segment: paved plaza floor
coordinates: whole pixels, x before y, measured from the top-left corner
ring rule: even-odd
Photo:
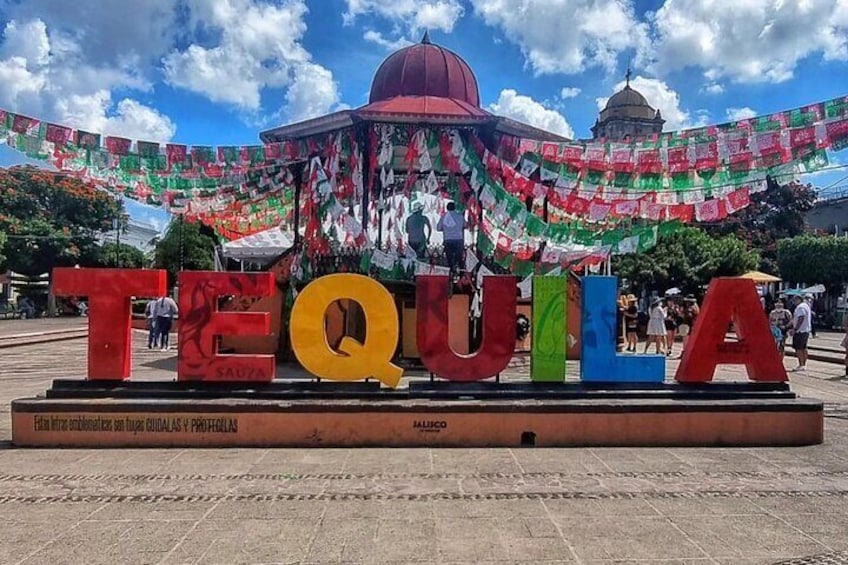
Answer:
[[[848,384],[841,366],[812,362],[806,376],[791,375],[792,388],[801,395],[826,402],[825,444],[805,448],[623,449],[228,449],[47,450],[12,448],[9,411],[11,399],[42,394],[53,378],[83,376],[85,364],[85,340],[74,340],[0,350],[0,564],[365,563],[589,563],[693,564],[848,563]],[[173,352],[148,351],[136,333],[135,374],[140,379],[162,378],[175,364]],[[722,370],[722,379],[742,380],[741,370]],[[670,360],[667,372],[672,375],[677,363]]]

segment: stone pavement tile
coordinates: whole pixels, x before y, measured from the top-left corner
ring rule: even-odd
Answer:
[[[170,563],[177,563],[191,560],[198,563],[248,563],[304,561],[315,530],[315,522],[310,520],[288,520],[227,519],[223,520],[204,520],[176,547],[165,562]]]
[[[702,559],[592,559],[588,561],[588,565],[716,565],[714,560],[707,558]]]
[[[667,450],[674,458],[681,461],[693,470],[704,472],[750,472],[773,471],[778,470],[778,466],[760,456],[757,450],[746,448],[725,448],[721,449],[705,448],[676,448]]]
[[[128,502],[113,502],[105,505],[89,517],[90,520],[106,521],[137,520],[151,520],[156,521],[181,520],[198,521],[215,505],[211,502],[197,502],[179,501],[157,502]]]
[[[337,520],[354,520],[393,517],[400,519],[425,519],[434,517],[433,503],[428,501],[414,500],[340,500],[328,502],[324,516],[324,521]]]
[[[316,473],[339,473],[344,472],[343,465],[347,458],[353,455],[352,450],[332,448],[310,449],[288,448],[270,448],[264,450],[261,458],[251,467],[250,472],[258,474],[266,473],[293,474]]]
[[[650,448],[593,448],[589,450],[603,462],[607,470],[618,472],[649,472],[654,471],[675,472],[683,472],[695,470],[691,463],[674,456],[674,450]]]
[[[532,517],[545,516],[546,512],[540,500],[530,499],[515,499],[511,500],[438,500],[431,503],[436,518],[449,517],[473,517],[496,518],[523,516]]]
[[[363,541],[372,543],[377,538],[378,522],[361,520],[354,521],[340,520],[324,520],[311,541],[306,561],[310,563],[341,563],[346,547],[349,543],[359,548]]]
[[[683,517],[749,515],[765,515],[764,510],[753,502],[743,498],[717,498],[694,499],[688,498],[679,499],[673,498],[652,498],[648,503],[658,513],[664,516],[676,516]]]
[[[479,448],[475,449],[432,449],[432,472],[441,473],[518,473],[522,471],[509,448]]]
[[[292,519],[317,521],[323,515],[326,503],[321,501],[225,501],[216,504],[208,517],[209,520],[240,519],[256,519],[260,520],[275,519]]]
[[[812,514],[784,515],[780,517],[793,526],[834,551],[848,551],[848,505],[844,505],[842,511],[837,513]]]
[[[567,518],[577,516],[607,517],[624,516],[639,516],[654,517],[658,516],[658,511],[644,500],[640,499],[633,499],[624,498],[620,499],[563,499],[545,500],[544,505],[552,516]]]
[[[581,473],[610,471],[608,466],[588,449],[535,448],[528,449],[512,449],[511,452],[521,469],[525,473]]]
[[[808,497],[792,497],[760,498],[751,501],[766,512],[778,516],[783,516],[799,514],[813,514],[817,515],[838,514],[848,514],[848,497],[841,496],[827,497],[810,496]]]
[[[397,474],[406,473],[429,473],[433,472],[431,459],[432,455],[431,449],[376,449],[352,450],[344,461],[344,468],[338,468],[338,459],[335,465],[330,465],[322,472],[336,473],[341,472],[354,474],[381,473]]]
[[[537,562],[544,560],[572,560],[573,554],[567,543],[561,537],[549,538],[533,538],[519,537],[511,538],[501,538],[500,543],[504,549],[504,557],[511,561]]]
[[[197,521],[191,520],[136,520],[123,523],[128,527],[120,535],[117,542],[123,550],[130,552],[142,552],[165,553],[174,547],[194,526]],[[89,527],[93,522],[87,521],[82,523],[79,527]]]
[[[114,554],[121,534],[131,527],[126,523],[116,522],[83,522],[67,529],[56,539],[39,548],[31,548],[35,551],[26,559],[20,562],[27,565],[38,563],[87,563],[104,564],[117,562]]]
[[[241,448],[233,448],[229,449],[191,449],[181,450],[159,469],[159,473],[174,474],[230,474],[247,473],[253,465],[264,457],[265,450]]]
[[[57,538],[70,526],[58,522],[54,523],[47,520],[32,521],[14,520],[14,515],[4,511],[0,520],[0,563],[15,563]]]
[[[492,539],[490,532],[488,535],[476,536],[469,535],[461,537],[439,538],[435,540],[439,560],[445,562],[467,562],[474,563],[496,561],[504,558],[506,551],[499,539]]]
[[[708,557],[701,547],[681,534],[677,528],[665,518],[657,516],[621,516],[611,520],[606,517],[572,517],[554,516],[553,519],[559,527],[563,536],[581,560],[604,559],[698,559]]]
[[[720,558],[772,558],[799,557],[827,551],[827,547],[817,542],[786,523],[772,516],[752,515],[754,516],[727,516],[723,517],[703,516],[695,518],[687,517],[676,517],[670,518],[686,535],[708,551],[711,557]]]
[[[106,505],[102,503],[74,502],[52,503],[39,503],[31,504],[19,502],[5,502],[0,507],[0,515],[5,518],[23,522],[50,524],[57,529],[57,534],[81,521],[88,518],[94,513]],[[5,486],[0,493],[14,495]]]

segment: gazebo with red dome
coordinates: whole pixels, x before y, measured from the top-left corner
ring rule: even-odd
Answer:
[[[512,119],[495,115],[481,107],[477,80],[472,70],[462,57],[450,50],[431,42],[426,32],[420,42],[401,49],[388,56],[378,68],[372,82],[368,104],[358,108],[345,110],[264,131],[259,134],[263,144],[300,140],[348,128],[354,131],[358,142],[367,148],[369,127],[375,123],[469,129],[493,151],[496,139],[504,135],[533,140],[559,142],[568,140],[562,137]],[[300,196],[304,182],[303,174],[296,174],[294,224],[299,225]],[[368,210],[369,190],[363,194],[362,210]],[[363,171],[366,180],[376,172],[366,167]],[[295,240],[301,236],[295,229]],[[375,192],[386,187],[378,187]]]

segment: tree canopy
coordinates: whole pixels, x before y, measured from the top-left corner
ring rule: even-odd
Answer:
[[[805,213],[813,207],[816,197],[816,190],[809,184],[805,185],[794,182],[782,185],[770,180],[768,190],[751,195],[751,205],[718,223],[705,225],[704,229],[709,234],[716,236],[734,235],[743,241],[749,248],[757,250],[761,253],[759,270],[772,274],[778,274],[777,249],[777,241],[801,235],[805,232]]]
[[[848,283],[848,238],[827,236],[804,235],[797,237],[783,240],[778,243],[777,250],[777,257],[783,279],[788,282],[799,284],[823,284],[829,293],[839,293],[843,284]]]
[[[202,225],[192,222],[177,220],[171,222],[163,238],[157,242],[154,263],[155,267],[168,270],[169,285],[174,285],[181,265],[183,270],[210,270],[214,268],[214,262],[213,255],[216,243],[214,239]],[[182,261],[180,261],[180,231],[182,231]]]
[[[134,268],[144,268],[149,266],[150,262],[141,250],[130,245],[122,243],[118,246],[115,242],[107,242],[95,249],[95,256],[89,260],[98,266],[107,267]]]
[[[27,275],[37,275],[51,272],[54,266],[67,266],[86,263],[80,259],[97,256],[98,235],[110,229],[113,220],[121,214],[121,204],[108,193],[87,182],[62,174],[26,166],[0,170],[0,232],[6,232],[7,240],[0,250],[6,257],[6,268]]]
[[[695,227],[687,227],[666,237],[661,238],[656,246],[646,253],[621,256],[613,261],[613,271],[635,291],[654,290],[662,292],[675,286],[688,294],[700,294],[702,287],[706,286],[712,278],[719,276],[737,276],[757,267],[760,261],[759,253],[747,249],[745,243],[733,235],[714,237]]]

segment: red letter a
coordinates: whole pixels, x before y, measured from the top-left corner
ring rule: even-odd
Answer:
[[[67,268],[56,268],[53,272],[54,293],[58,296],[87,296],[89,301],[88,380],[123,380],[130,378],[131,364],[131,297],[156,297],[166,294],[166,270]]]
[[[516,337],[516,283],[514,276],[489,276],[484,278],[482,315],[483,327],[482,343],[478,351],[470,355],[459,355],[450,348],[448,336],[448,276],[417,276],[416,281],[417,330],[417,343],[422,362],[428,370],[440,377],[453,381],[475,381],[495,376],[506,368],[514,353]]]
[[[712,380],[717,364],[744,364],[750,379],[756,381],[784,382],[788,379],[753,281],[735,278],[718,278],[711,281],[703,306],[675,376],[678,382],[708,382]],[[725,342],[725,336],[732,320],[739,342]]]

